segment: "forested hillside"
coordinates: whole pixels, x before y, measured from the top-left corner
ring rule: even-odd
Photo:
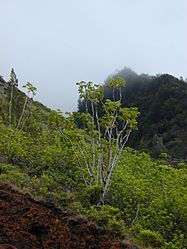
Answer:
[[[153,156],[158,156],[161,152],[166,152],[174,159],[187,159],[187,83],[183,80],[167,74],[159,75],[154,77],[147,75],[138,75],[133,72],[126,70],[121,70],[116,76],[122,76],[126,79],[127,85],[123,92],[123,99],[124,105],[131,106],[137,106],[141,114],[138,123],[138,131],[133,134],[129,142],[129,145],[139,149],[146,148],[152,152]],[[106,98],[112,95],[106,90]]]
[[[169,158],[173,160],[180,159],[187,160],[187,82],[182,79],[179,79],[171,75],[166,74],[154,76],[143,74],[139,75],[130,69],[129,68],[125,68],[114,75],[109,76],[106,82],[113,77],[123,77],[126,81],[126,87],[122,89],[122,105],[127,107],[132,106],[136,106],[141,114],[138,120],[138,130],[133,133],[129,140],[128,145],[138,149],[144,149],[144,151],[150,152],[154,157],[158,157],[163,152],[167,153]],[[112,90],[109,90],[105,85],[105,98],[112,99]],[[84,103],[79,102],[79,111],[85,111]]]
[[[138,76],[133,72],[134,79],[142,78],[142,85],[137,92],[133,88],[138,89],[139,82],[130,88],[126,87],[124,79],[119,77],[108,80],[105,86],[82,81],[77,84],[81,103],[85,103],[85,112],[68,113],[64,115],[59,111],[51,111],[43,105],[33,101],[37,89],[30,83],[26,85],[27,94],[22,93],[17,86],[17,78],[13,70],[8,83],[1,79],[0,144],[0,184],[13,184],[25,192],[30,192],[35,198],[46,201],[49,207],[70,208],[79,214],[86,216],[89,222],[96,221],[98,225],[110,231],[113,236],[122,240],[133,248],[137,245],[140,249],[180,249],[187,248],[187,166],[182,160],[172,167],[164,156],[153,160],[150,154],[127,146],[131,144],[135,145],[139,141],[137,148],[142,144],[153,150],[149,143],[152,138],[153,132],[160,124],[160,116],[151,115],[153,110],[152,103],[154,103],[156,113],[158,104],[167,102],[164,93],[162,103],[160,86],[167,89],[168,83],[173,85],[171,92],[174,99],[173,91],[184,88],[180,96],[181,102],[175,110],[184,115],[186,110],[182,108],[186,103],[185,95],[186,91],[186,83],[171,76],[165,75],[157,77],[143,76]],[[43,241],[47,242],[49,238],[45,230],[41,230],[42,220],[37,216],[37,222],[34,223],[36,208],[20,210],[31,216],[34,229],[28,230],[28,238],[35,236],[38,230],[40,235],[39,242]],[[177,126],[172,123],[173,113],[168,110],[173,110],[168,102],[167,112],[163,112],[172,129]],[[4,226],[0,231],[0,244],[8,243],[2,239],[5,233],[7,239],[12,227]],[[169,127],[165,131],[159,128],[155,134],[161,142],[160,136],[168,135]],[[8,193],[3,193],[1,204],[12,203]],[[163,149],[158,153],[171,149],[163,136]],[[64,224],[53,219],[55,232]],[[181,132],[187,128],[178,120],[177,130]],[[20,217],[19,221],[27,227],[20,211],[16,217]],[[25,201],[30,203],[31,198],[27,196],[21,200],[21,205]],[[49,248],[62,248],[54,241]],[[110,95],[113,91],[109,89],[116,89],[111,99],[106,99],[106,94]],[[23,234],[16,231],[15,236],[23,238]],[[147,124],[143,119],[144,115],[148,116]],[[90,245],[89,237],[83,243]],[[10,211],[4,208],[7,218]],[[12,241],[11,247],[15,247],[17,242]],[[124,93],[125,89],[129,89],[126,97]],[[144,96],[140,95],[144,88]],[[16,211],[13,207],[11,214]],[[151,88],[155,84],[155,91]],[[146,126],[144,132],[142,126]],[[73,233],[69,229],[69,235]],[[157,96],[160,102],[156,101]],[[79,235],[80,230],[76,229]],[[139,107],[137,103],[142,103]],[[184,116],[182,120],[186,122]]]

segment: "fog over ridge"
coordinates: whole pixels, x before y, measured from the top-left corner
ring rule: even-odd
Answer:
[[[37,99],[52,108],[60,108],[63,112],[76,110],[78,96],[76,82],[83,80],[101,83],[111,74],[127,65],[136,72],[153,74],[168,73],[178,77],[187,77],[187,52],[186,48],[187,40],[187,32],[186,28],[187,18],[186,14],[187,4],[185,0],[172,1],[166,0],[151,1],[145,0],[140,1],[118,0],[97,0],[93,1],[79,0],[56,0],[52,1],[40,0],[25,1],[21,0],[0,0],[1,13],[0,22],[1,37],[0,48],[0,74],[8,79],[11,68],[15,69],[21,86],[30,81],[38,88]]]

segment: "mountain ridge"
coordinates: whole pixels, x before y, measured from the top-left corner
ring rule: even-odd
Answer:
[[[167,153],[168,159],[174,161],[183,160],[187,161],[187,82],[182,79],[180,79],[168,74],[162,74],[154,76],[143,74],[138,74],[129,68],[125,68],[120,71],[108,77],[104,83],[105,91],[105,98],[112,99],[113,95],[112,90],[107,88],[107,82],[111,79],[117,77],[121,77],[125,79],[126,83],[126,87],[122,89],[122,107],[128,107],[132,106],[137,107],[140,112],[140,116],[138,120],[138,130],[132,134],[128,142],[129,146],[139,150],[143,150],[150,153],[153,157],[158,158],[160,154]],[[79,100],[78,109],[81,112],[85,112],[85,104]],[[117,94],[115,99],[118,99]]]

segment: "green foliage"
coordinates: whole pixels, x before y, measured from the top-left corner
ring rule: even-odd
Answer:
[[[184,235],[181,231],[177,231],[174,235],[172,241],[168,242],[165,242],[163,247],[161,248],[164,249],[181,249],[186,248],[187,244],[185,241]]]
[[[163,152],[159,155],[159,159],[162,159],[166,160],[168,158],[168,154],[164,152]]]
[[[112,79],[107,83],[107,87],[109,88],[112,87],[116,89],[118,89],[120,87],[125,87],[126,85],[126,84],[125,80],[121,77],[117,77],[113,79]]]
[[[15,184],[17,186],[22,188],[25,184],[27,180],[27,176],[20,168],[13,166],[9,164],[4,164],[0,163],[0,184]]]
[[[21,161],[25,161],[28,155],[28,154],[29,146],[30,148],[32,142],[31,141],[29,138],[29,136],[22,132],[21,133],[9,128],[7,128],[3,125],[0,125],[0,140],[1,138],[0,149],[1,153],[8,156],[12,161],[17,162],[18,160]]]
[[[76,118],[81,118],[81,124],[84,120],[84,130],[76,130],[82,134],[81,135],[76,147],[69,137],[65,137],[70,140],[74,153],[76,153],[76,149],[78,149],[78,159],[82,173],[82,177],[87,188],[88,185],[93,186],[101,185],[101,190],[98,196],[92,193],[90,199],[95,199],[93,203],[98,199],[98,204],[104,204],[106,195],[109,190],[111,179],[116,169],[123,150],[133,129],[135,129],[137,124],[136,120],[139,114],[138,110],[134,107],[130,108],[123,108],[121,104],[122,97],[121,92],[121,87],[125,86],[125,82],[123,78],[117,78],[111,80],[107,85],[120,93],[117,100],[114,95],[112,100],[102,98],[104,95],[104,87],[97,84],[82,82],[76,84],[79,86],[79,96],[85,103],[86,111],[85,115],[76,115]],[[104,114],[99,119],[98,112],[99,104],[102,108]],[[91,111],[87,110],[90,105]],[[84,174],[86,169],[87,176]],[[88,146],[84,151],[87,143]],[[120,122],[120,128],[118,125]]]
[[[162,247],[164,241],[162,237],[158,232],[149,230],[148,229],[146,230],[141,230],[138,236],[139,243],[143,246],[150,247],[148,246],[152,246],[154,248],[158,248],[158,249]]]
[[[28,83],[22,87],[25,87],[27,90],[27,95],[26,95],[24,104],[22,110],[20,117],[18,121],[17,126],[16,128],[19,129],[23,129],[24,126],[27,118],[26,116],[24,120],[24,118],[26,111],[27,106],[30,94],[32,94],[32,96],[30,100],[31,102],[32,100],[33,102],[33,98],[36,93],[36,89],[37,91],[36,87],[34,87],[30,82],[26,82]],[[31,107],[32,102],[30,104]],[[30,112],[30,107],[29,109]]]
[[[19,165],[23,169],[31,176],[37,175],[38,176],[42,175],[44,172],[48,171],[48,174],[52,174],[56,181],[60,182],[65,188],[69,189],[73,189],[77,184],[80,178],[79,168],[75,165],[77,164],[75,156],[71,150],[69,150],[69,144],[60,136],[58,132],[54,131],[44,131],[37,137],[32,137],[29,133],[22,132],[7,128],[3,125],[0,125],[0,151],[2,155],[8,156],[9,160],[13,163]]]
[[[117,147],[121,153],[115,169],[111,175],[105,197],[105,205],[99,206],[100,197],[103,190],[103,182],[95,181],[97,177],[98,156],[102,154],[102,165],[105,179],[110,172],[107,168],[110,156],[116,154],[117,137],[115,132],[117,128],[116,117],[116,111],[118,115],[118,124],[122,125],[123,121],[127,121],[127,130],[131,128],[136,129],[138,113],[136,107],[123,107],[120,100],[122,96],[118,90],[125,82],[118,79],[110,82],[109,86],[113,88],[114,100],[103,99],[103,87],[96,84],[81,82],[79,89],[82,97],[87,99],[89,103],[94,102],[94,117],[90,114],[88,105],[88,113],[69,113],[64,116],[59,110],[51,112],[39,103],[32,103],[38,107],[31,110],[22,130],[17,130],[16,126],[22,110],[25,98],[24,94],[19,92],[17,88],[14,89],[15,99],[12,100],[12,126],[8,128],[8,109],[7,100],[11,97],[2,95],[0,109],[0,159],[6,157],[12,164],[0,163],[0,184],[11,183],[31,193],[39,198],[43,198],[61,207],[70,207],[114,232],[118,237],[127,239],[133,237],[140,246],[152,248],[169,249],[178,249],[187,248],[187,232],[186,228],[187,220],[187,168],[184,161],[178,161],[172,168],[169,163],[170,155],[165,151],[160,154],[160,148],[164,148],[166,139],[162,137],[160,131],[154,136],[154,126],[150,126],[149,119],[144,124],[148,132],[152,133],[153,137],[152,144],[160,155],[158,160],[152,160],[151,155],[127,147],[121,150],[122,146]],[[88,169],[92,168],[95,159],[95,167],[93,173],[95,180],[91,179]],[[105,110],[100,111],[100,100],[105,104]],[[104,131],[105,127],[113,139],[106,137]],[[96,115],[100,113],[98,117],[100,124],[100,132]],[[166,104],[169,112],[170,100]],[[165,77],[161,79],[165,85]],[[84,175],[87,185],[85,189]],[[134,79],[138,79],[138,76],[134,75]],[[172,88],[171,93],[177,91]],[[128,78],[127,80],[127,92],[128,90]],[[20,103],[17,107],[14,103]],[[180,104],[177,108],[180,112]],[[170,124],[169,118],[166,123]],[[137,102],[141,100],[138,96]],[[162,126],[166,125],[164,120]],[[131,88],[136,89],[136,85]],[[101,147],[98,146],[99,140]],[[162,97],[165,98],[165,92]],[[172,104],[176,102],[171,100]],[[94,184],[90,183],[90,179]]]
[[[48,118],[48,123],[50,128],[54,129],[58,128],[63,127],[65,120],[65,118],[63,116],[61,111],[59,110],[55,111],[54,109],[50,114]]]
[[[168,74],[153,76],[143,74],[139,75],[134,72],[131,69],[125,68],[107,79],[105,85],[105,98],[112,100],[114,95],[117,96],[117,93],[112,90],[114,89],[108,89],[108,85],[111,79],[118,77],[123,77],[126,81],[126,88],[121,90],[123,107],[136,106],[141,113],[138,122],[138,130],[132,134],[129,140],[128,145],[138,149],[149,149],[154,157],[158,157],[160,153],[167,152],[170,157],[187,160],[186,154],[187,148],[187,85],[185,81],[176,78]],[[79,111],[84,111],[84,103],[79,103]]]
[[[83,210],[81,208],[81,204],[76,200],[75,196],[72,192],[68,191],[65,191],[65,190],[61,184],[57,181],[56,180],[55,175],[49,174],[49,172],[44,173],[40,176],[36,176],[32,177],[28,176],[26,172],[24,170],[19,168],[19,167],[8,164],[4,164],[0,163],[0,184],[12,184],[20,188],[24,191],[29,191],[30,193],[38,198],[43,199],[48,202],[55,204],[58,206],[63,207],[72,207],[75,209],[79,204],[79,210]]]
[[[177,169],[187,169],[187,165],[183,162],[179,162],[176,166]]]
[[[91,207],[87,212],[88,217],[97,221],[98,224],[107,228],[108,229],[112,230],[116,235],[122,238],[125,236],[125,227],[121,212],[118,208],[115,208],[111,206],[107,205],[102,205],[104,206],[91,206]]]
[[[4,82],[4,85],[0,85],[0,121],[10,128],[14,128],[17,127],[17,129],[26,131],[36,135],[43,125],[46,124],[47,117],[50,113],[50,109],[46,107],[37,101],[33,101],[33,97],[35,96],[36,92],[36,88],[29,81],[23,87],[27,89],[27,95],[18,89],[18,80],[13,68],[10,75],[10,79],[8,82]]]
[[[123,219],[128,227],[134,226],[134,224],[140,224],[145,230],[158,231],[162,235],[165,240],[169,242],[173,240],[175,235],[174,231],[181,230],[183,234],[185,234],[183,243],[187,243],[187,234],[186,230],[187,216],[187,170],[183,169],[178,170],[173,168],[169,165],[163,164],[159,161],[152,161],[149,155],[142,153],[138,153],[134,151],[126,151],[121,159],[121,163],[116,172],[115,179],[112,184],[111,189],[111,193],[108,197],[113,206],[118,208],[123,211]]]
[[[81,201],[81,202],[83,205],[83,206],[88,208],[92,205],[95,205],[99,203],[101,191],[102,191],[102,185],[95,185],[91,186],[88,186],[85,190],[85,188],[81,191],[79,192],[78,196]]]

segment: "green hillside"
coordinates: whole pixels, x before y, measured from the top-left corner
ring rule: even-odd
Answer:
[[[40,129],[40,127],[43,122],[43,126],[46,122],[46,120],[51,110],[45,106],[41,103],[33,99],[34,96],[31,96],[29,91],[27,88],[27,93],[25,93],[18,88],[18,83],[14,84],[12,84],[11,79],[9,81],[5,81],[0,75],[0,121],[8,126],[10,126],[10,115],[11,117],[11,126],[16,127],[17,127],[19,121],[20,119],[20,125],[19,129],[27,131],[35,130],[35,132]],[[10,114],[10,108],[11,90],[12,92],[11,115]],[[25,102],[26,103],[25,108],[25,110],[21,119],[21,121],[20,118],[22,114],[24,106]]]
[[[126,80],[126,87],[122,91],[122,98],[123,106],[136,106],[141,114],[138,121],[138,130],[134,132],[129,140],[129,146],[139,149],[143,149],[150,152],[154,157],[158,157],[162,152],[166,152],[169,156],[169,158],[176,161],[181,160],[187,160],[187,82],[182,79],[179,79],[171,75],[166,74],[154,76],[143,74],[139,75],[130,69],[126,68],[109,77],[106,82],[111,78],[121,76]],[[112,99],[112,91],[105,87],[105,98]],[[84,103],[79,102],[79,111],[85,111]]]
[[[115,89],[115,100],[105,99],[104,94],[110,94],[110,90],[96,84],[83,82],[78,83],[79,95],[82,100],[91,102],[92,112],[84,112],[69,113],[65,116],[59,111],[51,111],[40,103],[34,102],[32,98],[22,92],[14,84],[13,95],[10,82],[1,81],[0,142],[0,184],[10,183],[15,185],[24,191],[29,192],[36,198],[64,209],[69,208],[108,229],[115,237],[132,244],[132,248],[149,249],[180,249],[187,248],[187,168],[185,163],[179,162],[173,168],[163,156],[157,160],[153,160],[151,156],[145,152],[133,149],[126,145],[129,138],[129,144],[137,139],[136,129],[138,125],[139,113],[133,102],[134,95],[130,96],[132,88],[129,92],[128,99],[119,94],[124,82],[123,78],[116,78],[108,82],[108,86]],[[157,81],[163,79],[162,86],[164,87],[165,78],[173,79],[179,86],[182,82],[170,76],[165,75],[153,78],[146,76],[149,94],[149,80],[157,86]],[[146,103],[146,96],[151,96],[148,100],[154,101],[152,87],[151,89],[152,95],[144,94],[145,101],[140,101],[143,95],[139,95],[139,102]],[[149,131],[151,124],[145,128]],[[151,138],[145,136],[146,142]],[[145,113],[141,109],[141,117]],[[124,100],[127,105],[123,108]],[[147,104],[143,107],[146,112]],[[33,90],[32,85],[27,85]],[[12,104],[10,109],[11,94]],[[132,107],[127,107],[131,102]],[[102,104],[102,116],[100,108]],[[154,120],[153,124],[159,121]]]

